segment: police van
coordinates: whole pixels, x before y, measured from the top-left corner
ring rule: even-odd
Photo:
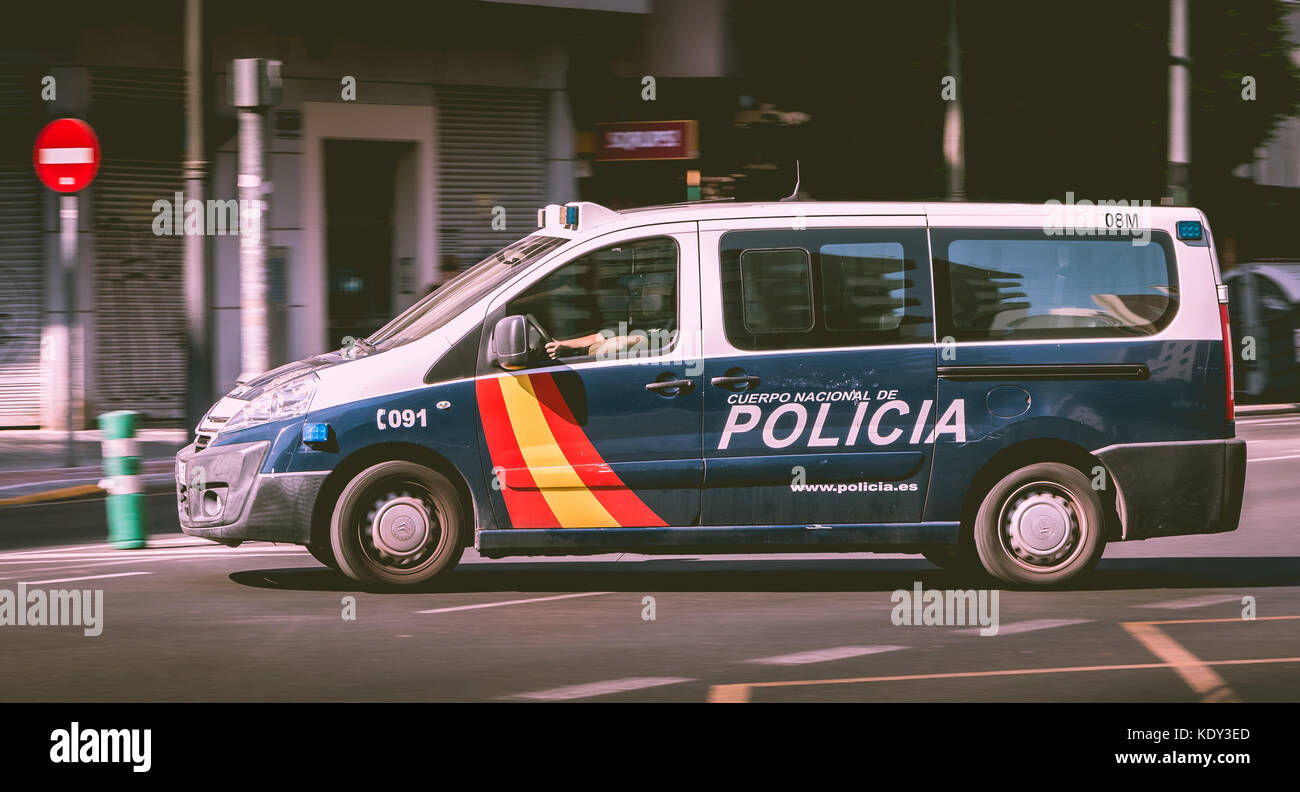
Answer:
[[[318,560],[369,586],[418,585],[451,572],[469,545],[484,557],[610,553],[903,552],[1019,585],[1056,585],[1094,567],[1108,542],[1236,530],[1245,480],[1245,443],[1235,436],[1227,298],[1206,219],[1196,208],[1096,209],[1058,223],[1042,205],[829,203],[707,203],[618,211],[580,202],[541,209],[537,230],[453,278],[364,340],[244,382],[213,406],[176,462],[179,518],[185,532],[229,545],[258,540],[304,544]]]

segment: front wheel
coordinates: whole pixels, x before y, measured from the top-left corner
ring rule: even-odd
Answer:
[[[465,516],[456,489],[444,475],[418,464],[404,461],[388,461],[367,468],[350,481],[339,495],[331,520],[330,538],[332,551],[340,572],[361,583],[385,586],[414,586],[449,574],[457,566],[464,547]]]
[[[985,496],[978,510],[973,528],[976,550],[984,570],[1000,580],[1017,585],[1049,585],[1064,582],[1095,567],[1104,550],[1104,510],[1101,500],[1085,475],[1073,467],[1058,463],[1039,463],[1021,468],[1002,478]]]

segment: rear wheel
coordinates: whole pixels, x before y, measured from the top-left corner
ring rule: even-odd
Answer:
[[[340,494],[331,520],[330,545],[340,571],[359,582],[387,586],[414,586],[447,575],[455,568],[463,551],[464,523],[465,516],[455,487],[445,476],[422,465],[404,461],[388,461],[367,468],[348,483]]]
[[[1095,567],[1104,550],[1104,512],[1101,500],[1085,475],[1073,467],[1059,463],[1039,463],[1021,468],[1002,478],[986,495],[978,510],[973,527],[974,543],[980,562],[988,573],[1005,582],[1022,585],[1048,585],[1064,582]]]

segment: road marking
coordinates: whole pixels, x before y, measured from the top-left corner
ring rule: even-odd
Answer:
[[[1235,622],[1240,622],[1247,623],[1257,621],[1291,620],[1300,619],[1300,615],[1288,615],[1284,616],[1276,616],[1256,617],[1248,619],[1239,617],[1196,619],[1176,620],[1164,620],[1160,621],[1154,620],[1146,621],[1141,623],[1157,625],[1178,624],[1214,623]]]
[[[795,665],[817,663],[905,649],[909,647],[894,645],[884,645],[880,646],[850,646],[809,651],[748,660],[742,662],[755,664],[774,665]]]
[[[1252,418],[1239,420],[1239,423],[1252,427],[1258,426],[1277,425],[1291,425],[1300,423],[1300,419],[1293,417],[1288,418],[1282,417],[1270,417],[1268,418]]]
[[[1091,622],[1091,619],[1040,619],[1012,623],[999,626],[996,635],[1009,635],[1076,624]],[[981,631],[988,629],[985,626],[955,631],[960,634],[982,634]]]
[[[1293,454],[1295,455],[1290,455],[1256,458],[1249,458],[1246,462],[1258,462],[1282,460],[1295,459],[1300,458],[1300,454]]]
[[[0,570],[23,575],[29,575],[52,572],[66,572],[110,566],[146,564],[152,560],[160,560],[147,558],[133,558],[124,560],[88,563],[72,559],[61,562],[46,560],[20,563],[35,563],[48,565],[36,568],[25,568],[21,570]],[[241,558],[275,558],[279,556],[266,554],[248,553]],[[0,577],[0,581],[14,579],[10,576]],[[163,560],[188,560],[184,558],[170,559]]]
[[[32,581],[25,581],[26,585],[31,586],[46,584],[60,583],[87,580],[124,577],[129,576],[149,575],[153,572],[138,572],[129,572],[99,575]]]
[[[40,573],[80,571],[86,569],[122,565],[137,564],[141,562],[132,558],[131,560],[93,563],[82,563],[74,562],[57,566],[49,566],[32,569],[28,568],[20,571],[22,575],[31,575]],[[8,580],[12,577],[0,577],[0,580]],[[12,570],[17,572],[20,570]]]
[[[1121,625],[1153,654],[1173,667],[1176,672],[1200,698],[1202,702],[1239,702],[1240,700],[1222,677],[1188,650],[1157,627],[1148,623],[1128,622]]]
[[[1022,669],[868,677],[745,683],[717,685],[711,687],[708,700],[716,703],[735,702],[742,703],[750,701],[750,688],[806,686],[969,678],[1085,672],[1160,669],[1178,668],[1169,662],[1140,664]],[[1300,663],[1300,657],[1205,661],[1199,661],[1195,664],[1204,666],[1270,664],[1279,663]]]
[[[612,592],[587,592],[526,599],[458,606],[416,611],[417,614],[433,614],[517,605],[603,595],[614,593]]]
[[[1172,600],[1155,603],[1138,605],[1133,607],[1168,609],[1182,609],[1193,608],[1234,601],[1240,601],[1242,595],[1212,595],[1193,598]]]
[[[268,547],[236,551],[225,549],[205,550],[182,549],[168,550],[110,551],[91,553],[71,553],[36,555],[21,558],[9,557],[5,560],[0,560],[0,565],[36,564],[34,563],[92,561],[122,559],[147,560],[178,560],[200,558],[228,558],[281,557],[298,553],[306,553],[305,548],[294,548],[286,550]]]
[[[504,698],[544,701],[554,701],[579,699],[694,681],[692,678],[674,677],[636,677],[550,689],[529,693],[511,695]]]
[[[708,703],[750,703],[752,686],[748,684],[731,684],[727,685],[715,685],[710,687],[707,700]]]

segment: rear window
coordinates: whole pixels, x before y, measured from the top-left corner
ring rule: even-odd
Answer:
[[[1132,238],[1078,237],[1050,236],[1039,230],[998,230],[938,229],[931,232],[940,336],[962,341],[1140,336],[1154,334],[1167,325],[1178,308],[1177,263],[1169,235],[1152,230],[1149,244],[1135,245]]]

